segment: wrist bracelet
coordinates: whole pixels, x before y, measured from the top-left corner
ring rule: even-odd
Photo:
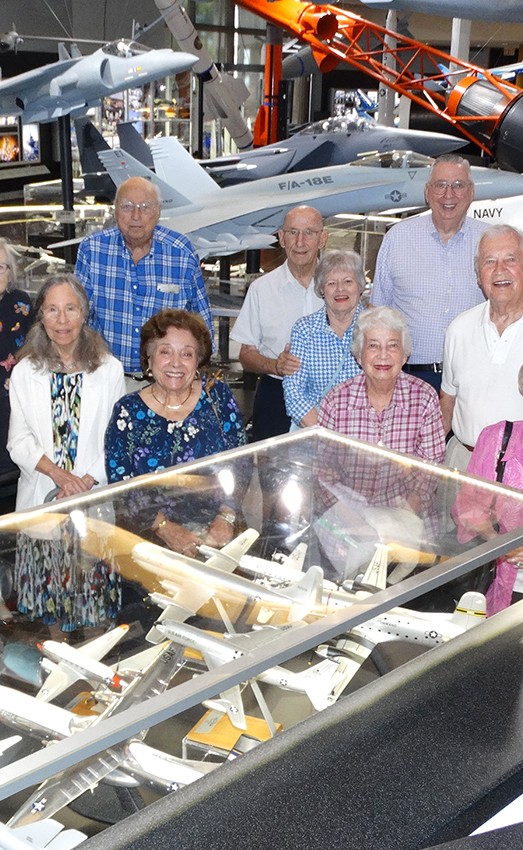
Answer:
[[[230,511],[226,511],[226,512],[221,511],[217,514],[233,527],[236,521],[236,516],[234,512]]]
[[[162,521],[158,523],[159,524],[152,529],[156,534],[157,532],[167,524],[168,520],[167,519],[163,519]]]

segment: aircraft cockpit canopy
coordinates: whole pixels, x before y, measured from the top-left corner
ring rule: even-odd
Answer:
[[[152,51],[150,47],[129,39],[119,39],[115,41],[108,43],[102,48],[104,52],[110,55],[117,56],[121,58],[125,58]]]
[[[336,133],[339,134],[349,135],[353,132],[358,132],[375,126],[375,122],[371,119],[363,117],[351,117],[345,116],[343,117],[333,117],[321,120],[308,125],[299,131],[299,135],[316,135]]]
[[[422,168],[431,167],[434,162],[433,158],[411,151],[397,150],[392,151],[374,152],[370,154],[364,154],[360,155],[359,159],[349,164],[354,167],[361,166],[371,166],[383,168],[405,169]]]

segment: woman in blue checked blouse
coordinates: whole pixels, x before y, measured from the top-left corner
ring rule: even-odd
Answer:
[[[210,332],[201,316],[181,310],[166,309],[159,312],[145,323],[141,332],[141,362],[144,373],[151,376],[152,383],[140,391],[126,395],[116,403],[107,431],[105,444],[107,477],[110,483],[169,468],[179,463],[194,460],[245,444],[247,440],[239,408],[227,384],[199,372],[209,363],[211,352]],[[222,547],[234,537],[244,488],[250,476],[250,463],[245,482],[236,480],[233,492],[196,495],[192,500],[176,500],[171,490],[147,486],[133,490],[126,502],[126,510],[131,508],[127,523],[135,532],[168,546],[173,550],[194,556],[200,544]]]
[[[317,424],[319,404],[326,393],[334,386],[356,375],[361,371],[351,351],[352,335],[356,319],[363,309],[360,300],[365,284],[362,258],[354,251],[331,250],[324,253],[316,269],[314,286],[316,294],[326,302],[321,310],[297,320],[291,332],[291,353],[300,358],[301,368],[293,375],[284,377],[283,382],[286,410],[292,421],[291,430],[296,427]]]

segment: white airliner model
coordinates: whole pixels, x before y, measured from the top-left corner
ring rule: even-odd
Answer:
[[[365,213],[425,207],[424,188],[433,159],[417,154],[395,151],[373,155],[348,164],[308,170],[257,180],[254,192],[251,185],[243,184],[221,188],[214,181],[173,136],[150,142],[156,174],[122,150],[101,151],[98,156],[117,186],[131,176],[142,176],[158,186],[161,196],[163,223],[189,236],[200,256],[224,254],[256,247],[266,247],[274,241],[272,234],[280,227],[287,212],[297,204],[311,204],[327,217],[340,213]],[[472,166],[471,171],[477,199],[504,197],[523,193],[523,176],[498,170]]]
[[[523,22],[523,6],[519,0],[360,0],[365,6],[390,10],[396,10],[472,20],[487,20],[494,21],[498,24],[505,23],[518,23]]]
[[[87,56],[82,56],[76,48],[69,53],[62,43],[59,47],[59,61],[0,81],[0,114],[6,115],[21,116],[25,122],[49,122],[65,115],[79,116],[84,114],[103,97],[131,87],[139,86],[170,74],[176,74],[189,69],[196,63],[197,58],[189,53],[175,52],[169,49],[154,50],[132,41],[122,39],[110,43]]]
[[[278,638],[282,632],[281,628],[264,628],[244,634],[226,634],[218,636],[185,623],[164,620],[157,626],[165,637],[182,646],[192,648],[202,654],[209,669],[214,669],[243,655],[247,652]],[[325,664],[321,663],[300,672],[294,672],[280,666],[270,668],[257,675],[257,679],[282,689],[306,694],[314,708],[319,711],[334,703],[349,681],[345,676],[345,664]],[[232,712],[227,711],[229,718],[234,725],[243,730],[246,726],[239,688],[237,694],[240,702],[234,700]]]

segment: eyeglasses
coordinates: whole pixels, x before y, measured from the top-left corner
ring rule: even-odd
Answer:
[[[135,209],[147,215],[153,213],[158,208],[158,204],[154,202],[146,201],[139,203],[135,203],[129,200],[125,200],[118,203],[118,209],[121,213],[131,215]]]
[[[437,181],[431,182],[429,184],[435,194],[441,196],[445,194],[449,188],[458,196],[464,195],[471,185],[471,182],[456,180],[454,181],[438,180]]]
[[[316,230],[308,228],[301,230],[293,228],[291,229],[283,230],[284,234],[294,240],[299,238],[300,234],[304,239],[308,240],[312,239],[317,236],[323,231],[319,230]]]
[[[0,274],[2,274],[6,272],[10,267],[10,265],[5,263],[0,263]]]
[[[45,320],[55,320],[63,314],[68,319],[74,320],[82,315],[82,311],[80,307],[73,305],[67,305],[62,309],[52,305],[42,310],[42,315]]]

